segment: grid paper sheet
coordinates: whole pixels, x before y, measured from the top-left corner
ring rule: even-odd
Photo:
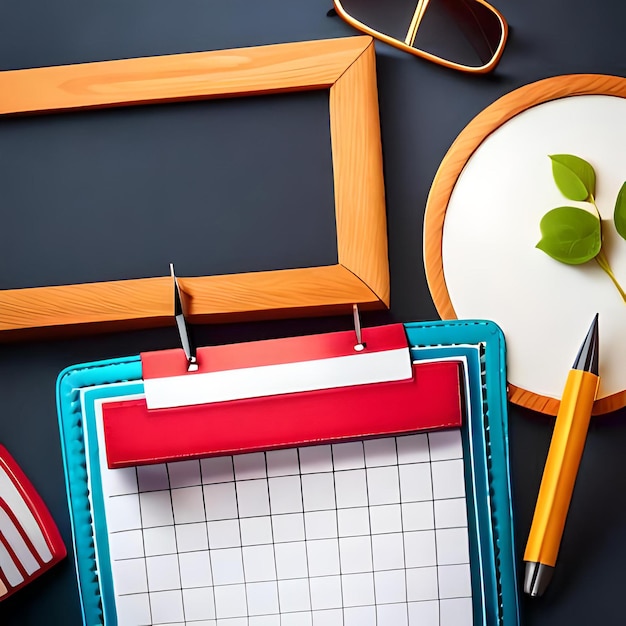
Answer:
[[[100,461],[119,626],[186,626],[472,626],[472,604],[461,431],[454,430],[146,466],[109,471],[101,449]],[[101,429],[101,407],[97,422]]]

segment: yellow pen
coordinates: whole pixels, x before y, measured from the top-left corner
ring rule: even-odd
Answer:
[[[598,373],[598,314],[596,314],[567,378],[556,420],[524,556],[526,564],[524,591],[532,596],[542,596],[550,580],[554,569],[577,473],[584,447],[590,419],[600,380]]]

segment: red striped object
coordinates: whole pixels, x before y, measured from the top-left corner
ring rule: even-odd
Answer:
[[[45,504],[30,482],[4,446],[0,445],[0,600],[4,600],[16,591],[40,575],[66,556],[66,550],[58,530]]]

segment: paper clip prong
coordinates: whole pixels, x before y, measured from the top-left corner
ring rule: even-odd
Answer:
[[[198,371],[198,365],[196,353],[196,348],[191,338],[185,316],[184,311],[181,293],[177,278],[174,271],[174,265],[170,262],[170,270],[174,285],[174,314],[177,327],[183,350],[187,359],[187,372]]]
[[[366,348],[366,344],[362,341],[362,333],[359,314],[358,305],[353,303],[353,314],[354,324],[356,336],[356,343],[354,346],[354,350],[358,352],[362,351]]]

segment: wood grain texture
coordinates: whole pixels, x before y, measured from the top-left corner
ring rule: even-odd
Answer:
[[[375,80],[368,80],[368,76],[375,76],[375,58],[373,41],[368,48],[344,73],[330,89],[330,113],[339,262],[366,283],[385,305],[389,305],[389,279],[384,187],[377,89]]]
[[[520,113],[539,104],[565,97],[594,94],[626,97],[626,79],[614,76],[591,74],[575,74],[558,76],[541,80],[522,87],[502,97],[478,114],[457,137],[446,154],[435,176],[427,201],[424,224],[424,261],[427,280],[434,303],[442,319],[453,319],[457,318],[447,287],[443,267],[442,248],[443,230],[447,207],[458,178],[466,164],[479,146],[492,132]],[[545,414],[556,415],[560,401],[509,384],[509,399],[514,403]],[[594,414],[603,414],[626,406],[626,390],[597,400],[594,405]]]
[[[370,37],[355,37],[341,39],[281,44],[258,47],[130,59],[52,67],[0,72],[0,114],[43,112],[189,100],[295,91],[300,90],[330,88],[345,70],[371,43]]]
[[[180,283],[186,297],[191,321],[202,322],[349,313],[354,302],[364,308],[383,308],[389,304],[389,279],[381,146],[373,43],[370,37],[348,38],[211,52],[103,62],[79,65],[0,72],[0,113],[15,115],[81,109],[329,88],[331,139],[334,172],[338,265],[209,277],[181,278]],[[170,277],[142,279],[0,291],[0,341],[157,326],[173,323],[173,288]]]
[[[178,278],[191,322],[232,321],[238,320],[295,317],[311,314],[311,309],[320,307],[326,313],[350,313],[353,302],[360,302],[363,309],[379,308],[379,299],[359,278],[341,265],[217,276]],[[58,334],[75,334],[83,327],[98,331],[98,324],[108,331],[173,324],[173,285],[170,277],[153,278],[0,291],[0,337],[4,340],[45,336],[46,331],[58,329]]]

